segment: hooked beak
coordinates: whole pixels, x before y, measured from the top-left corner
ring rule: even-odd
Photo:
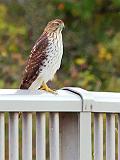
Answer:
[[[65,27],[65,26],[64,23],[60,24],[60,28],[62,31]]]

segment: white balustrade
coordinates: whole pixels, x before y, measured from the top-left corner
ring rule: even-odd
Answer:
[[[24,112],[22,115],[22,160],[32,160],[32,113],[30,113]]]
[[[4,117],[4,113],[0,113],[0,160],[5,160],[5,126]]]
[[[113,114],[108,113],[110,114],[106,114],[106,160],[115,160],[115,115]]]
[[[36,160],[46,160],[46,114],[44,113],[37,112],[36,115]]]
[[[117,136],[118,140],[118,160],[120,160],[120,112],[118,115],[118,138]]]
[[[0,89],[0,160],[5,160],[5,152],[9,153],[9,160],[19,160],[20,155],[19,150],[19,119],[22,119],[22,160],[32,160],[32,138],[36,141],[36,160],[44,160],[48,159],[53,160],[93,160],[103,160],[104,154],[106,150],[106,160],[115,160],[115,137],[115,113],[119,114],[117,119],[118,127],[118,160],[120,160],[120,93],[96,92],[85,91],[85,90],[78,88],[72,87],[68,89],[72,91],[59,90],[57,95],[52,94],[41,91],[18,90],[12,89]],[[7,111],[9,114],[8,118],[9,134],[9,141],[7,142],[9,145],[9,151],[5,150],[5,133],[5,124],[7,124],[7,119],[3,117]],[[32,117],[33,112],[36,112],[36,137],[32,137]],[[91,129],[92,131],[91,124],[92,118],[91,113],[95,114],[94,115],[94,144],[93,155],[92,152],[92,147],[93,143],[91,139]],[[46,132],[46,114],[49,114],[49,133],[49,138],[47,137]],[[106,115],[106,133],[106,139],[104,142],[105,136],[103,130],[103,118],[105,113]],[[104,152],[103,147],[106,143],[106,148]],[[47,152],[49,147],[49,154],[46,155],[46,150]],[[19,117],[19,112],[21,112],[21,116]],[[49,141],[47,144],[47,140]]]
[[[53,113],[50,113],[49,116],[50,116],[49,123],[49,130],[50,144],[50,160],[59,160],[59,113],[55,113],[57,112]]]
[[[94,113],[94,160],[103,160],[103,114],[101,113]]]
[[[18,160],[19,156],[19,152],[18,149],[19,151],[18,136],[18,113],[9,113],[9,160]]]

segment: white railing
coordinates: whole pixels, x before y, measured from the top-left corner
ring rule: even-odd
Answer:
[[[4,113],[9,111],[9,143],[8,141],[9,149],[9,160],[19,160],[19,119],[22,117],[22,160],[32,160],[32,138],[36,138],[36,160],[46,160],[46,153],[46,149],[49,148],[49,156],[47,159],[54,160],[103,160],[106,154],[106,160],[120,160],[120,93],[90,92],[84,90],[79,88],[66,88],[66,90],[59,90],[57,95],[50,94],[43,91],[39,91],[31,92],[33,91],[13,90],[6,89],[4,90],[0,89],[0,160],[5,160],[5,119]],[[34,125],[36,124],[36,137],[32,137],[32,116],[32,112],[36,112],[36,122]],[[46,113],[49,113],[49,146],[46,145]],[[19,111],[23,115],[19,118]],[[118,141],[116,146],[115,139],[115,137]],[[117,112],[118,117],[115,116]],[[105,121],[106,125],[102,122]],[[104,145],[106,145],[106,150],[104,146]],[[90,124],[94,124],[94,126]]]

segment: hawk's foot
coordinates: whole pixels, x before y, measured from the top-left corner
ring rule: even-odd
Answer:
[[[19,118],[21,118],[22,114],[22,112],[19,112],[18,115]]]
[[[48,92],[55,94],[57,94],[57,92],[48,87],[46,83],[43,83],[41,88],[39,89],[44,90]]]

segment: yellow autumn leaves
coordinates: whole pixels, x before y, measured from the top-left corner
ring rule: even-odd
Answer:
[[[111,53],[101,44],[99,44],[97,48],[98,48],[98,57],[100,61],[110,61],[112,58],[112,53]]]

